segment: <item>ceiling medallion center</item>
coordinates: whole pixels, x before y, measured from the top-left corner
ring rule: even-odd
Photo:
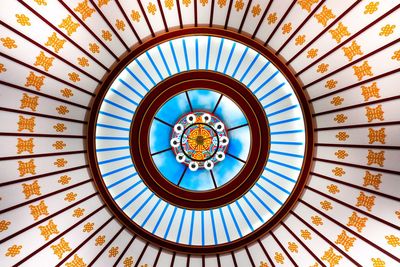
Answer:
[[[195,112],[185,115],[175,124],[170,143],[176,156],[176,161],[187,165],[191,171],[196,171],[203,168],[210,171],[218,162],[225,160],[225,154],[229,141],[224,124],[217,116],[203,112]]]

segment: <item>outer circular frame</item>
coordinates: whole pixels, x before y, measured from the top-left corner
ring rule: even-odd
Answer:
[[[312,117],[309,108],[307,100],[298,81],[288,68],[276,55],[261,44],[249,38],[234,32],[221,29],[197,27],[199,28],[191,28],[181,29],[160,35],[138,46],[117,63],[113,70],[107,74],[94,100],[90,114],[87,134],[88,138],[88,160],[95,184],[99,191],[101,196],[110,209],[119,220],[130,230],[145,239],[167,249],[183,253],[199,254],[220,253],[234,250],[244,246],[256,240],[270,231],[275,225],[281,221],[292,208],[300,196],[306,184],[310,169],[314,143]],[[184,36],[189,36],[191,35],[208,35],[221,37],[231,39],[244,44],[252,48],[270,60],[283,74],[290,83],[295,92],[302,107],[306,133],[306,147],[303,164],[299,178],[290,196],[278,212],[266,223],[252,233],[234,241],[224,244],[213,246],[191,246],[174,243],[157,237],[141,228],[130,220],[118,207],[102,182],[101,175],[97,163],[95,149],[95,127],[100,106],[107,90],[114,80],[125,67],[134,59],[149,49],[163,42]]]

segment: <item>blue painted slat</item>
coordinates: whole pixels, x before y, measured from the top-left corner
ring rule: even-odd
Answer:
[[[189,64],[188,56],[187,51],[186,42],[184,38],[182,40],[184,51],[185,60],[186,64],[186,70],[188,71],[190,69]]]
[[[298,107],[297,103],[296,105],[293,105],[282,109],[271,113],[266,115],[269,117],[271,117],[285,112],[293,109],[297,107]]]
[[[129,137],[121,137],[105,136],[96,136],[96,139],[101,140],[129,140]]]
[[[154,195],[154,193],[150,193],[152,194],[147,198],[146,199],[143,203],[135,212],[130,218],[133,220],[140,212],[147,204],[153,197]]]
[[[234,49],[235,51],[236,43],[235,41],[232,46],[231,50],[226,63],[224,68],[223,73],[226,74],[227,68],[228,68],[233,55]]]
[[[233,78],[235,78],[237,72],[245,57],[247,53],[249,48],[247,47],[246,47],[241,57],[238,62],[236,67],[232,75]]]
[[[218,209],[220,214],[224,229],[225,234],[228,241],[229,242],[231,241],[227,227],[223,213],[221,208]]]
[[[178,62],[175,51],[174,46],[172,43],[172,41],[169,41],[170,48],[172,52],[173,57],[177,71],[177,73],[180,73],[179,63]]]
[[[176,214],[176,212],[178,208],[175,206],[174,210],[169,222],[165,233],[163,238],[166,239],[167,239],[170,229],[172,225],[172,223]]]
[[[131,156],[129,155],[125,156],[124,156],[110,159],[98,162],[98,165],[101,165],[109,163],[118,161],[131,158]]]
[[[242,82],[252,68],[254,64],[255,64],[257,60],[260,55],[261,54],[257,54],[254,58],[250,64],[247,68],[246,70],[242,76],[239,80],[241,82]]]
[[[259,188],[265,193],[277,202],[278,204],[283,205],[283,204],[276,196],[271,193],[266,189],[258,183],[256,183],[256,186]]]
[[[254,231],[254,229],[249,219],[242,208],[238,201],[235,202],[236,205],[239,209],[242,215],[249,227],[250,227],[251,231]]]
[[[130,149],[130,146],[122,146],[118,147],[114,147],[102,148],[96,149],[96,152],[100,152],[115,151],[121,150]]]
[[[215,220],[214,217],[213,211],[211,208],[210,212],[212,224],[213,231],[214,243],[215,245],[218,244],[218,240],[216,232]]]
[[[171,76],[171,72],[165,58],[164,54],[161,49],[160,46],[157,46],[158,50],[163,62],[165,67],[167,71],[169,76]]]
[[[138,106],[138,103],[133,100],[120,92],[114,89],[111,89],[112,93],[113,92],[124,99],[133,104],[136,106]]]
[[[183,211],[179,227],[178,231],[177,236],[176,242],[179,243],[181,235],[181,233],[183,225],[184,219],[185,219],[186,209],[183,209]]]
[[[134,167],[134,165],[133,164],[129,164],[129,165],[122,167],[106,173],[101,175],[103,176],[102,177],[104,178],[108,176],[119,172],[125,170],[129,168]]]
[[[153,235],[157,230],[165,214],[167,209],[170,206],[167,202],[156,224],[152,232]]]
[[[102,111],[99,111],[99,113],[105,116],[106,116],[117,119],[122,121],[129,122],[129,124],[132,120],[116,115],[114,115],[114,114]]]
[[[236,229],[240,237],[242,237],[243,236],[237,221],[235,215],[233,213],[232,209],[230,205],[227,206],[230,214],[234,223]]]
[[[222,50],[224,42],[224,38],[221,38],[220,44],[217,56],[216,64],[215,65],[214,71],[217,71],[219,64],[222,52]]]
[[[290,130],[286,131],[282,131],[274,132],[270,132],[270,135],[281,135],[290,134],[301,133],[305,131],[303,130]]]
[[[209,62],[210,47],[211,43],[211,36],[208,36],[207,47],[206,58],[205,69],[208,70]]]
[[[290,192],[284,188],[274,182],[270,180],[264,176],[261,176],[263,180],[267,182],[275,187],[279,189],[285,193],[289,195],[290,195]]]
[[[110,189],[119,184],[120,184],[125,181],[128,180],[133,177],[137,175],[136,171],[135,173],[129,175],[115,182],[108,186],[106,187],[109,189]]]
[[[290,145],[299,146],[304,144],[301,142],[293,142],[277,141],[271,141],[271,144],[286,145]]]
[[[284,100],[288,98],[293,94],[291,93],[288,94],[275,100],[264,106],[262,107],[265,109],[270,107],[278,103],[279,103]]]
[[[268,162],[270,162],[284,167],[295,170],[300,171],[301,169],[297,167],[287,164],[277,161],[270,159],[268,159]]]
[[[160,79],[162,80],[164,79],[161,73],[155,63],[153,59],[149,53],[150,52],[146,51],[146,54],[153,67],[156,71]]]
[[[275,154],[286,156],[291,157],[300,158],[304,158],[303,155],[288,153],[279,151],[271,150],[270,153]]]
[[[265,208],[273,215],[274,215],[274,213],[270,207],[255,193],[254,192],[252,188],[250,191],[250,192],[264,207]]]
[[[256,74],[253,78],[247,85],[247,87],[250,87],[257,79],[265,70],[270,64],[269,60]]]
[[[139,60],[140,59],[136,59],[137,64],[138,64],[141,69],[145,74],[151,82],[153,85],[154,86],[156,85],[155,81],[153,79],[146,69],[144,67]]]
[[[97,127],[112,129],[116,130],[125,131],[129,132],[131,130],[128,128],[116,126],[105,124],[97,123],[96,126]]]
[[[142,221],[141,227],[144,228],[146,224],[151,217],[153,213],[154,213],[156,209],[159,205],[161,201],[161,199],[158,199],[157,203],[154,205],[152,209],[143,222]]]
[[[263,219],[255,208],[245,195],[243,197],[247,204],[252,210],[253,212],[258,218],[263,224],[264,222],[264,220]]]
[[[133,92],[141,98],[143,98],[143,95],[140,93],[128,83],[126,81],[122,79],[118,79],[120,82]]]
[[[296,118],[287,119],[274,122],[269,124],[270,127],[283,124],[291,122],[300,120],[301,119],[300,117],[296,117]]]
[[[199,69],[199,51],[198,38],[196,38],[195,41],[195,45],[196,61],[196,69]]]
[[[272,94],[281,88],[285,85],[285,82],[284,82],[280,84],[271,90],[263,96],[260,99],[259,97],[259,101],[265,100],[264,99]],[[281,101],[280,99],[279,101]]]
[[[287,176],[273,170],[269,168],[265,167],[265,171],[266,169],[267,171],[276,175],[282,178],[291,182],[296,183],[296,180],[293,179]]]
[[[274,77],[280,73],[278,69],[275,73],[274,73],[265,81],[252,93],[255,94],[271,81]]]
[[[190,226],[189,239],[189,243],[187,244],[192,245],[193,231],[194,222],[195,218],[195,210],[192,210],[191,221]]]
[[[128,207],[136,200],[146,191],[149,189],[146,187],[143,189],[134,197],[127,203],[122,207],[122,210],[124,210]]]
[[[105,102],[111,105],[127,112],[131,114],[135,114],[133,113],[135,112],[129,109],[114,102],[107,99],[104,99],[104,103]]]
[[[132,77],[147,91],[149,91],[149,88],[134,74],[132,70],[131,70],[127,67],[125,68]]]
[[[115,195],[114,200],[117,200],[118,199],[125,194],[134,188],[138,185],[142,183],[142,181],[140,180],[138,181],[129,187],[127,188],[116,196]]]
[[[204,222],[204,210],[201,210],[201,234],[202,244],[204,247],[205,243],[205,231],[204,227],[205,229]]]

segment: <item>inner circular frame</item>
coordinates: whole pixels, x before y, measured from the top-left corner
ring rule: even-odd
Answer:
[[[132,159],[137,172],[147,186],[158,196],[168,202],[180,207],[190,209],[206,209],[220,207],[236,201],[252,187],[264,170],[269,154],[269,128],[266,115],[260,103],[251,91],[242,84],[225,75],[209,71],[199,70],[177,74],[161,82],[146,95],[136,110],[130,130],[130,146]],[[234,101],[242,110],[245,115],[249,125],[251,140],[250,151],[246,162],[239,173],[227,183],[214,189],[201,191],[188,190],[177,186],[166,179],[159,171],[152,158],[149,143],[150,125],[161,106],[175,95],[196,88],[203,88],[218,92]]]

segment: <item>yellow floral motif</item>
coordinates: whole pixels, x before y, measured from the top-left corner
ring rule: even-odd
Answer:
[[[336,255],[334,252],[332,247],[330,247],[329,250],[325,251],[323,257],[322,255],[321,259],[327,261],[330,265],[330,267],[334,267],[335,265],[339,264],[339,262],[342,257],[341,255]]]
[[[313,5],[319,2],[319,0],[298,0],[297,2],[301,7],[301,8],[305,10],[309,13],[311,12],[311,9],[312,5]]]
[[[335,137],[340,141],[346,141],[349,136],[346,132],[338,132],[338,133]]]
[[[370,86],[361,86],[362,92],[361,94],[364,96],[364,101],[368,101],[371,97],[380,98],[380,94],[379,93],[380,89],[377,87],[377,83],[376,82],[372,82],[374,83]]]
[[[131,15],[132,20],[138,22],[139,22],[141,17],[138,11],[132,10]]]
[[[68,192],[70,193],[67,193],[64,199],[65,201],[70,202],[75,201],[77,196],[77,194],[72,192]]]
[[[49,46],[53,48],[56,53],[58,53],[60,49],[62,49],[66,41],[60,38],[58,38],[56,33],[54,31],[50,37],[48,37],[48,41],[44,44],[47,46]]]
[[[100,53],[99,46],[95,43],[90,43],[89,46],[89,50],[93,53]]]
[[[336,18],[336,15],[333,14],[331,9],[328,9],[326,5],[325,4],[322,8],[322,11],[319,13],[317,13],[313,16],[317,19],[318,23],[322,24],[325,28],[326,27],[329,20],[332,19]]]
[[[29,199],[32,195],[40,196],[41,195],[40,188],[41,188],[38,183],[38,180],[36,180],[31,184],[27,184],[23,183],[22,185],[23,189],[22,193],[23,192],[25,196],[25,199]]]
[[[379,190],[380,186],[381,182],[382,184],[381,177],[382,179],[382,174],[372,174],[368,171],[365,172],[363,187],[364,186],[366,187],[370,185],[372,186],[376,189]]]
[[[339,235],[338,236],[336,241],[334,242],[337,244],[343,245],[345,251],[349,251],[350,248],[353,247],[354,241],[357,239],[354,237],[349,237],[346,232],[347,231],[342,230],[342,233]]]
[[[363,55],[363,52],[361,51],[361,47],[359,46],[355,40],[353,41],[352,41],[351,45],[347,47],[343,47],[342,49],[345,55],[348,59],[350,61],[352,61],[355,56],[359,55]]]
[[[112,41],[112,34],[107,30],[102,30],[102,36],[104,40],[108,41]]]
[[[21,138],[18,138],[17,141],[17,146],[16,144],[17,150],[17,154],[21,154],[23,152],[27,152],[31,154],[33,153],[33,149],[35,145],[34,146],[33,140],[35,139],[31,138],[25,140]]]
[[[286,34],[291,32],[290,31],[292,30],[292,23],[288,22],[290,23],[285,23],[282,28],[282,34]]]
[[[220,8],[223,8],[226,4],[226,0],[218,0],[218,2],[217,3]]]
[[[305,37],[307,36],[303,35],[298,35],[295,40],[295,44],[296,46],[301,45],[303,45],[305,41]]]
[[[274,13],[270,13],[267,18],[267,20],[269,25],[274,24],[277,20],[277,14],[275,11]]]
[[[18,161],[19,166],[18,169],[20,177],[22,177],[27,174],[31,174],[34,175],[36,174],[36,166],[34,163],[34,159],[30,159],[32,160],[26,161],[28,162]]]
[[[90,232],[94,229],[94,223],[89,222],[85,224],[82,231],[85,232],[89,233]]]
[[[14,245],[8,248],[6,254],[5,252],[5,256],[10,257],[14,257],[19,254],[20,254],[21,248],[22,250],[22,245]]]
[[[69,98],[73,96],[74,95],[71,89],[65,88],[63,89],[61,89],[60,92],[62,95],[63,96],[67,98]]]
[[[316,215],[317,216],[311,216],[312,223],[317,226],[322,225],[323,225],[323,223],[322,218]]]
[[[346,26],[344,26],[342,22],[339,22],[338,27],[336,29],[330,30],[328,31],[331,33],[332,37],[332,39],[336,40],[337,43],[339,43],[341,42],[343,37],[347,36],[351,36],[350,35]]]
[[[318,65],[317,68],[317,72],[320,73],[326,73],[324,72],[328,71],[329,64],[321,63],[323,64]]]
[[[347,152],[344,150],[337,150],[339,151],[335,152],[335,156],[336,155],[338,159],[344,159],[348,156],[349,156]]]
[[[46,242],[50,237],[51,235],[55,234],[59,234],[59,232],[57,228],[57,225],[52,221],[54,220],[50,220],[48,224],[44,226],[39,226],[39,230],[41,231],[41,235],[45,238]]]
[[[73,260],[70,262],[65,263],[66,267],[85,267],[87,266],[84,262],[82,258],[81,258],[76,254],[75,253]]]
[[[118,245],[117,247],[111,247],[109,251],[108,250],[108,254],[109,252],[108,257],[112,258],[110,257],[116,257],[118,255],[119,251],[118,252],[119,248]]]
[[[34,0],[38,5],[42,5],[46,6],[47,4],[46,0]]]
[[[385,25],[385,26],[381,28],[381,32],[378,34],[381,36],[388,36],[394,33],[394,29],[396,28],[396,25],[392,25],[389,24]]]
[[[36,58],[36,63],[35,61],[34,66],[40,66],[44,68],[44,70],[48,71],[53,64],[54,57],[46,57],[43,51],[40,51],[40,53]]]
[[[156,5],[151,2],[150,1],[147,7],[148,13],[153,14],[151,15],[155,15],[155,14],[157,10]]]
[[[80,81],[80,78],[78,73],[74,72],[70,73],[68,73],[69,79],[70,80],[74,82],[76,82]]]
[[[392,235],[388,236],[385,236],[385,240],[386,239],[388,244],[394,247],[400,246],[400,238],[396,236]]]
[[[27,87],[31,86],[35,87],[37,91],[40,91],[41,88],[44,84],[45,76],[37,76],[33,73],[35,72],[30,71],[29,75],[26,77],[26,81],[25,86]]]
[[[59,150],[63,150],[66,146],[66,145],[62,140],[58,140],[60,141],[57,141],[51,145],[55,148],[53,149]]]
[[[235,8],[237,12],[238,12],[244,8],[244,4],[243,0],[236,0],[235,4]]]
[[[331,202],[324,200],[326,201],[321,201],[320,204],[322,208],[323,209],[327,211],[333,209]]]
[[[58,181],[58,183],[61,183],[59,184],[65,185],[69,183],[71,179],[72,178],[66,175],[64,175],[60,177]]]
[[[7,70],[4,66],[4,64],[0,64],[0,73],[6,72]]]
[[[74,23],[72,20],[71,15],[69,15],[64,19],[63,19],[61,23],[58,27],[60,28],[64,28],[67,32],[68,36],[71,36],[75,31],[76,33],[77,28],[80,26],[79,23]]]
[[[95,240],[95,246],[100,246],[104,244],[105,242],[105,235],[102,235],[98,236]]]
[[[35,221],[41,216],[45,216],[49,215],[48,211],[48,207],[42,199],[38,205],[29,205],[30,211],[31,209],[31,214],[33,217]]]
[[[384,167],[384,163],[385,159],[384,155],[385,151],[375,152],[371,151],[373,150],[368,150],[367,160],[368,159],[367,165],[377,164],[378,165],[381,167]]]
[[[284,264],[284,258],[282,254],[282,253],[275,252],[275,254],[274,258],[277,263]]]
[[[373,263],[373,267],[386,267],[386,265],[384,261],[379,258],[371,258],[371,260]]]
[[[89,62],[87,58],[83,57],[78,57],[77,60],[79,65],[83,67],[87,67],[89,66]]]
[[[256,4],[258,5],[254,5],[251,12],[252,12],[254,18],[255,17],[256,17],[260,15],[262,8],[261,10],[260,4]]]
[[[207,5],[208,4],[208,0],[200,0],[200,2],[203,7]]]
[[[332,168],[332,173],[336,176],[342,177],[346,172],[342,169],[344,168],[336,167],[333,169]]]
[[[348,221],[347,226],[353,226],[357,228],[357,231],[361,233],[363,229],[366,225],[368,218],[364,217],[359,217],[356,212],[353,212],[351,216],[349,218],[348,216]]]
[[[315,58],[317,55],[318,49],[313,49],[315,48],[311,49],[307,52],[307,58]]]
[[[28,94],[24,93],[23,92],[23,96],[21,100],[19,101],[21,102],[20,107],[22,109],[28,108],[32,110],[32,111],[36,111],[38,104],[38,102],[39,96],[34,96],[30,97]]]
[[[269,267],[267,263],[263,261],[262,262],[261,260],[260,265],[259,267]]]
[[[28,130],[30,132],[34,132],[34,128],[36,124],[35,123],[35,117],[25,118],[24,116],[20,115],[19,116],[19,120],[17,124],[18,126],[18,132],[20,132],[24,130]]]
[[[335,106],[340,106],[343,102],[344,100],[345,99],[339,96],[334,96],[336,97],[333,97],[330,103],[334,105]]]
[[[8,230],[8,228],[11,223],[10,221],[2,220],[0,222],[0,232],[2,232]]]
[[[357,199],[356,207],[365,207],[370,212],[375,204],[375,196],[368,196],[364,194],[365,193],[360,191],[360,193]]]
[[[98,0],[98,6],[101,7],[104,5],[107,5],[108,4],[110,0]]]
[[[292,242],[288,242],[288,248],[291,252],[298,253],[298,245],[296,243]]]
[[[183,4],[187,7],[191,4],[191,0],[182,0]]]
[[[57,124],[52,127],[57,131],[55,132],[63,132],[68,129],[67,128],[63,123],[57,123]]]
[[[338,187],[337,186],[337,185],[332,184],[328,186],[327,187],[328,191],[333,194],[339,193],[340,191]]]
[[[369,140],[369,144],[372,144],[376,142],[380,142],[381,144],[385,144],[385,140],[386,136],[385,132],[385,128],[382,128],[378,130],[375,130],[371,128],[369,128],[369,135],[368,133]]]
[[[173,10],[172,9],[174,5],[174,0],[165,0],[164,3],[165,7],[169,9],[169,10]]]
[[[395,51],[392,57],[390,58],[394,60],[400,61],[400,50],[396,50],[398,51]]]
[[[349,118],[343,114],[337,114],[335,118],[334,117],[334,121],[336,121],[338,123],[343,123]]]
[[[306,240],[310,240],[312,239],[311,235],[311,231],[310,233],[306,228],[305,230],[301,230],[301,236]]]
[[[373,76],[372,69],[371,71],[371,67],[368,62],[369,61],[364,61],[362,65],[358,66],[353,66],[354,74],[358,79],[360,81],[366,76]]]
[[[80,2],[76,8],[74,8],[74,12],[75,11],[81,14],[82,18],[84,21],[88,18],[92,16],[92,15],[95,11],[94,9],[90,8],[88,4],[88,0],[83,0],[85,1]]]
[[[78,208],[73,211],[73,215],[71,216],[78,218],[84,215],[84,213],[85,209],[79,208]]]
[[[117,19],[116,18],[116,22],[115,25],[118,30],[125,31],[125,26],[126,26],[124,22],[124,21]]]
[[[372,14],[378,10],[378,8],[379,2],[370,2],[369,4],[365,6],[364,14]]]
[[[65,167],[65,165],[69,162],[67,161],[63,158],[58,158],[60,159],[56,159],[56,160],[53,164],[59,168],[64,167]]]
[[[368,122],[371,122],[376,119],[382,121],[384,121],[384,112],[382,109],[382,105],[378,105],[378,106],[374,108],[370,107],[366,107],[366,112],[365,116],[368,118]]]
[[[31,25],[29,17],[28,17],[24,14],[16,14],[17,22],[18,23],[22,26],[31,26]]]
[[[5,37],[7,38],[2,38],[0,39],[2,42],[4,47],[8,48],[9,49],[17,48],[17,45],[15,44],[15,40],[10,38],[11,37]]]
[[[335,80],[331,79],[327,81],[326,80],[325,88],[331,89],[336,88],[336,86],[338,82]]]

